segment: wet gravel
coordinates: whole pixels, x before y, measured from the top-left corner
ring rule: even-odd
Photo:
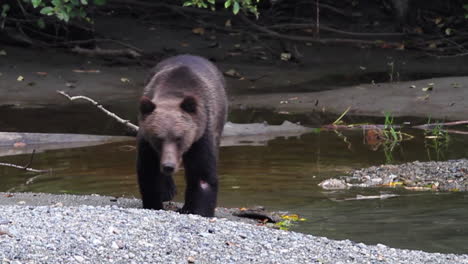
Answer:
[[[2,205],[0,209],[0,262],[5,263],[468,263],[468,255],[443,254],[390,248],[380,244],[371,246],[346,240],[338,241],[298,233],[279,230],[217,218],[210,219],[192,215],[182,215],[169,211],[153,211],[112,206],[92,206],[84,205],[75,207],[57,206],[32,206]]]
[[[419,161],[397,165],[384,165],[371,167],[354,171],[348,176],[343,176],[338,179],[329,179],[319,184],[326,189],[342,189],[352,187],[378,187],[382,186],[395,187],[402,187],[411,190],[453,191],[468,191],[468,159],[462,159],[460,160],[452,160],[441,162],[419,162]]]

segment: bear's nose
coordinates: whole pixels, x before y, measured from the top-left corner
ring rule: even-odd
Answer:
[[[164,163],[166,164],[162,164],[162,172],[166,174],[171,174],[173,173],[175,168],[175,164],[171,163]]]

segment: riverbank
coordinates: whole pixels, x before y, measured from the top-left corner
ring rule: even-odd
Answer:
[[[1,205],[0,226],[0,257],[4,263],[188,263],[349,263],[468,263],[468,255],[443,254],[391,248],[384,245],[367,245],[346,240],[339,241],[292,232],[271,229],[266,227],[235,222],[219,218],[205,218],[193,215],[182,215],[168,211],[155,211],[115,206],[65,206],[58,204],[51,206],[34,206],[24,205]]]
[[[135,208],[142,209],[142,203],[140,199],[119,197],[106,196],[94,194],[95,195],[76,195],[62,194],[60,195],[44,193],[10,193],[0,192],[0,206],[13,206],[17,205],[30,206],[38,207],[36,206],[71,207],[85,206],[98,207],[110,207],[115,206],[121,208]],[[216,217],[244,223],[258,223],[254,218],[243,217],[237,216],[240,211],[238,208],[231,208],[217,207],[215,214]],[[164,205],[165,210],[174,212],[182,208],[183,203],[173,202],[165,202]],[[277,220],[279,219],[279,215],[275,213],[264,212],[265,218],[269,216],[273,219]]]

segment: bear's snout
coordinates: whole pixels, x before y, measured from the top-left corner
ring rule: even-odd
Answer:
[[[176,172],[178,168],[178,163],[179,159],[178,154],[178,149],[176,144],[175,143],[165,142],[167,143],[163,143],[161,157],[160,165],[160,169],[163,174],[170,175]]]
[[[166,164],[162,164],[161,169],[163,173],[168,175],[172,174],[175,170],[175,166],[177,166],[173,163],[164,163]]]

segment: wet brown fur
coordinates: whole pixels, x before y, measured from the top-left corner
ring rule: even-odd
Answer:
[[[182,55],[165,60],[156,66],[145,88],[140,104],[138,143],[138,171],[140,190],[142,195],[144,208],[161,209],[163,200],[171,200],[176,191],[171,175],[165,175],[162,168],[167,164],[174,164],[176,172],[182,163],[185,167],[187,184],[186,199],[183,211],[189,213],[195,213],[207,216],[213,216],[216,202],[217,184],[217,177],[216,168],[220,138],[226,120],[227,104],[224,79],[222,75],[212,63],[203,58],[187,55]],[[203,183],[208,183],[209,188],[204,189],[199,186]]]

